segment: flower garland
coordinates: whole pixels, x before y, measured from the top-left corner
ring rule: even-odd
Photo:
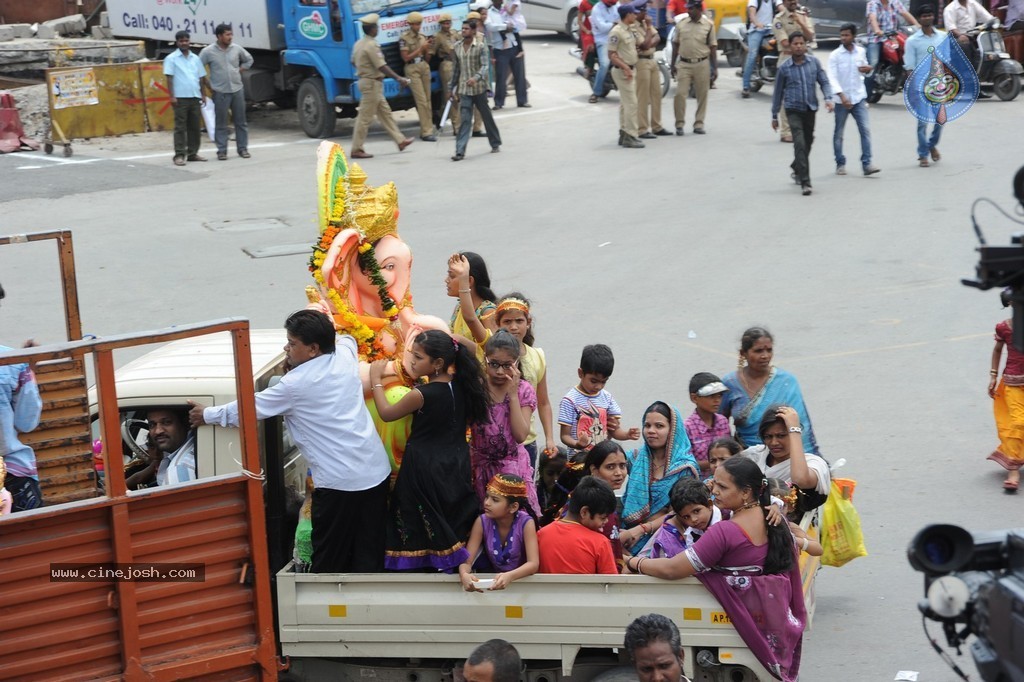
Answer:
[[[361,268],[369,273],[368,277],[371,283],[376,286],[383,313],[392,323],[397,319],[399,310],[387,289],[387,283],[382,276],[379,264],[375,255],[375,250],[372,244],[368,242],[362,242],[358,247],[358,259]]]

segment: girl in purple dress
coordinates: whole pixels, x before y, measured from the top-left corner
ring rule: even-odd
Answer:
[[[460,579],[465,591],[482,591],[474,584],[480,582],[472,570],[488,573],[496,573],[493,584],[487,589],[501,590],[514,580],[535,574],[539,567],[539,558],[536,523],[525,510],[527,492],[531,487],[521,477],[509,474],[499,473],[488,482],[484,504],[484,512],[474,523],[467,546],[469,557],[459,568]]]
[[[491,402],[489,422],[473,424],[470,447],[475,488],[482,507],[486,496],[485,489],[494,475],[500,473],[512,474],[526,481],[534,481],[534,470],[523,442],[528,439],[532,414],[537,405],[536,394],[530,384],[523,379],[519,368],[520,342],[506,330],[498,330],[485,344],[485,379]],[[527,492],[528,507],[535,518],[540,515],[535,486],[529,486]]]
[[[715,505],[733,512],[730,519],[710,526],[697,542],[675,557],[660,559],[632,557],[626,565],[630,571],[671,580],[694,576],[718,599],[741,637],[763,666],[776,678],[788,682],[798,680],[806,611],[793,536],[787,524],[770,525],[766,519],[767,509],[771,507],[768,484],[757,464],[743,457],[733,457],[720,464],[714,475]]]

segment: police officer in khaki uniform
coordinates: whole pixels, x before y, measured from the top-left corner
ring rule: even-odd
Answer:
[[[671,136],[671,132],[664,129],[661,123],[661,76],[654,56],[660,42],[660,35],[652,25],[646,10],[647,0],[637,0],[633,5],[638,13],[638,20],[630,27],[636,37],[639,59],[636,70],[636,83],[638,103],[638,126],[640,139],[653,139],[657,136]]]
[[[712,78],[712,68],[717,59],[716,48],[716,35],[713,21],[703,15],[702,0],[688,0],[687,5],[687,16],[683,17],[677,22],[673,42],[673,54],[678,56],[672,68],[672,74],[677,77],[677,88],[674,104],[676,134],[680,136],[684,135],[686,102],[692,82],[697,101],[697,107],[693,130],[694,134],[705,134],[704,119],[706,113],[708,96]]]
[[[404,63],[404,74],[411,81],[410,86],[416,106],[420,125],[420,138],[425,141],[437,141],[432,118],[431,95],[431,73],[428,60],[433,40],[419,33],[423,19],[421,12],[413,11],[406,18],[410,29],[403,33],[399,38],[400,53]]]
[[[452,19],[450,13],[442,13],[439,17],[440,30],[434,34],[431,54],[438,59],[438,71],[445,103],[451,98],[450,85],[454,71],[454,44],[459,41],[459,37],[451,31]],[[458,131],[459,119],[458,107],[452,106],[450,116],[454,130]]]
[[[620,21],[610,31],[608,41],[609,58],[612,64],[612,75],[620,96],[620,128],[619,145],[629,148],[642,148],[646,145],[638,139],[639,133],[638,106],[635,73],[639,59],[635,33],[630,29],[637,19],[636,9],[630,5],[619,5],[618,10]]]
[[[355,69],[361,96],[357,117],[354,128],[351,158],[362,159],[373,158],[363,148],[369,127],[375,117],[379,117],[381,124],[396,143],[400,152],[415,140],[403,137],[393,119],[390,107],[383,93],[383,81],[385,76],[395,79],[403,85],[409,85],[409,80],[397,74],[387,65],[379,45],[375,39],[379,29],[379,16],[374,13],[359,18],[365,36],[353,46],[352,61]]]
[[[778,66],[780,67],[787,61],[792,58],[788,37],[792,33],[798,31],[804,34],[808,47],[814,40],[814,33],[813,22],[805,9],[799,7],[798,0],[783,0],[783,6],[774,17],[772,26],[774,36],[780,51]],[[793,139],[788,120],[783,107],[779,115],[781,142],[792,143]]]

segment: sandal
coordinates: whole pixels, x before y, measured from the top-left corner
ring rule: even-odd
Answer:
[[[1004,481],[1003,486],[1004,490],[1009,493],[1016,493],[1019,487],[1019,482],[1015,481],[1008,481]]]
[[[591,95],[588,100],[588,103],[593,104],[598,102],[598,98],[597,95]]]

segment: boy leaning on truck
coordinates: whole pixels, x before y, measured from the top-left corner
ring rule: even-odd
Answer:
[[[364,401],[355,340],[349,335],[336,336],[333,323],[323,312],[301,309],[286,320],[287,343],[284,348],[288,370],[280,381],[255,395],[258,419],[281,415],[291,436],[308,461],[314,484],[312,511],[312,573],[383,572],[384,566],[388,487],[392,468]],[[238,401],[208,408],[190,401],[190,421],[193,428],[206,424],[237,427],[239,422]]]

